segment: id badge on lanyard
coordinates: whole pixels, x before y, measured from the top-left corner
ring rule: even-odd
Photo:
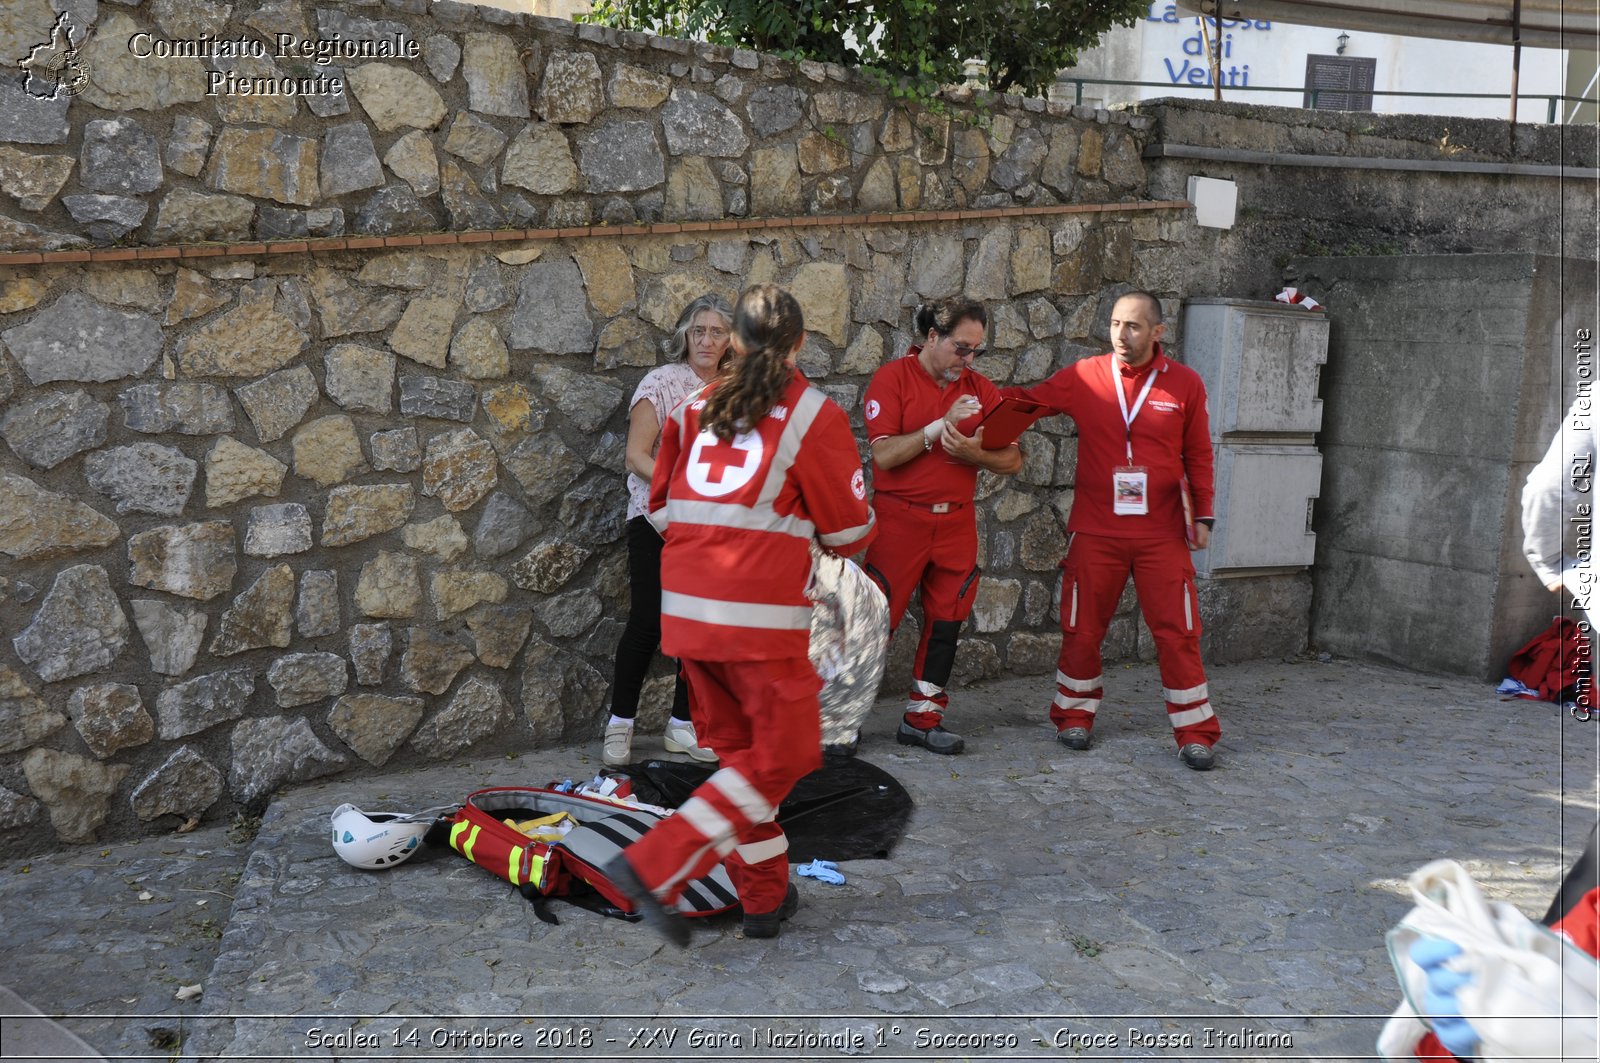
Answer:
[[[1148,471],[1144,466],[1130,466],[1113,468],[1113,514],[1118,515],[1148,515]]]
[[[1125,443],[1127,464],[1113,469],[1113,515],[1147,515],[1149,511],[1149,476],[1147,467],[1133,464],[1131,428],[1153,385],[1155,373],[1152,369],[1131,410],[1127,403],[1114,356],[1108,363],[1125,426]]]

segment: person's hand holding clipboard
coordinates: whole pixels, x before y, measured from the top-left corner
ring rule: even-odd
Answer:
[[[983,429],[982,444],[983,450],[996,450],[1015,444],[1022,433],[1036,421],[1050,412],[1049,406],[1016,397],[1005,397],[979,420],[969,418],[960,425],[958,430],[964,435],[973,436],[978,428]]]

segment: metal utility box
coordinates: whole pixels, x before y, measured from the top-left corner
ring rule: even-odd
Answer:
[[[1208,549],[1195,555],[1198,570],[1203,566],[1205,575],[1224,575],[1223,570],[1311,566],[1314,560],[1315,536],[1311,529],[1312,506],[1320,491],[1322,457],[1314,447],[1223,443],[1216,446],[1216,483],[1219,517]]]
[[[1277,302],[1199,297],[1186,302],[1181,360],[1201,374],[1207,389],[1212,441],[1216,459],[1216,523],[1209,548],[1194,555],[1197,573],[1212,578],[1305,568],[1314,563],[1315,537],[1311,529],[1313,505],[1320,493],[1321,457],[1314,440],[1322,422],[1322,402],[1318,395],[1321,370],[1327,359],[1329,324],[1324,313]]]
[[[1325,314],[1277,302],[1199,298],[1187,302],[1183,336],[1183,361],[1204,377],[1210,401],[1211,428],[1214,440],[1230,439],[1241,433],[1312,435],[1321,429],[1322,403],[1318,396],[1321,368],[1327,361],[1329,323]]]

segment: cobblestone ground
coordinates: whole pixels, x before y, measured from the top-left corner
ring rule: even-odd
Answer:
[[[1538,917],[1596,817],[1597,732],[1545,704],[1499,700],[1487,684],[1346,661],[1290,660],[1216,668],[1211,687],[1225,726],[1217,771],[1194,774],[1177,761],[1152,666],[1113,667],[1092,751],[1076,753],[1057,745],[1043,716],[1049,679],[1005,680],[957,693],[948,723],[969,739],[965,756],[945,759],[894,744],[896,702],[885,699],[869,722],[861,754],[897,776],[917,801],[911,828],[890,859],[844,862],[845,886],[801,880],[803,907],[776,941],[744,940],[726,915],[697,924],[688,951],[667,950],[647,928],[557,904],[560,926],[545,925],[505,884],[448,852],[427,853],[385,873],[355,872],[326,843],[327,814],[339,802],[405,810],[456,801],[483,784],[538,784],[595,770],[599,745],[303,787],[274,801],[254,842],[232,842],[222,827],[103,848],[82,848],[0,868],[0,979],[108,1056],[153,1058],[812,1059],[1370,1058],[1380,1025],[1399,997],[1382,936],[1409,908],[1405,876],[1435,857],[1460,859],[1490,894]],[[203,985],[198,1000],[173,999],[184,985]]]

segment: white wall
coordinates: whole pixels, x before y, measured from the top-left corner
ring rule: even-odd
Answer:
[[[1118,103],[1168,96],[1213,97],[1199,18],[1179,11],[1173,3],[1153,2],[1148,15],[1131,28],[1115,28],[1100,47],[1084,55],[1076,70],[1086,76],[1159,83],[1159,87],[1084,86],[1085,102]],[[1502,46],[1352,32],[1344,56],[1376,59],[1374,91],[1464,92],[1510,94],[1512,49]],[[1223,19],[1221,80],[1224,99],[1301,107],[1307,54],[1336,55],[1340,28]],[[1522,50],[1519,120],[1544,122],[1549,100],[1533,98],[1564,93],[1566,53],[1545,49]],[[1510,116],[1506,99],[1455,99],[1374,95],[1373,111],[1391,113],[1424,113],[1499,118]],[[1294,92],[1229,91],[1234,89],[1295,88]]]

